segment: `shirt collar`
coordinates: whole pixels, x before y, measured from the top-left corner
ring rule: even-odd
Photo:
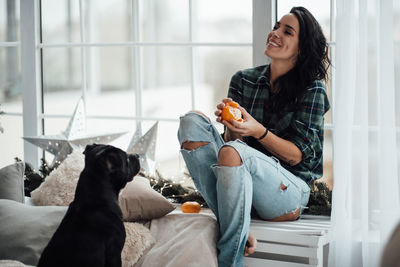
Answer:
[[[265,84],[269,86],[270,86],[270,66],[269,64],[265,66],[258,79],[257,78],[257,83],[260,84]]]

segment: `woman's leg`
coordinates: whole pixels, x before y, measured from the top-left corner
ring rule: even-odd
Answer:
[[[259,172],[255,172],[253,176],[253,206],[260,217],[265,220],[276,221],[289,221],[296,220],[299,216],[308,202],[310,194],[310,188],[308,184],[300,178],[294,175],[282,167],[276,158],[266,156],[262,154],[260,155],[254,155],[255,159],[251,161],[254,168],[260,170]],[[264,167],[259,167],[261,165]]]
[[[301,209],[307,204],[309,196],[309,188],[307,184],[280,166],[278,161],[248,146],[244,143],[238,140],[233,142],[229,142],[221,148],[219,156],[219,166],[213,166],[216,173],[217,181],[218,207],[220,211],[219,216],[221,236],[218,246],[220,253],[218,260],[220,266],[243,266],[243,254],[246,242],[249,234],[250,214],[251,206],[253,205],[261,218],[271,220],[293,220],[297,218]]]
[[[210,166],[217,163],[217,155],[219,148],[225,143],[217,130],[206,116],[198,112],[190,112],[180,118],[180,124],[178,132],[178,137],[181,147],[181,153],[191,176],[197,188],[200,192],[210,208],[218,218],[217,196],[216,187],[216,178]]]
[[[223,146],[219,152],[219,158],[218,165],[214,165],[213,168],[217,178],[217,194],[219,215],[218,220],[219,220],[221,237],[218,242],[217,246],[219,250],[218,261],[218,266],[233,266],[237,267],[244,266],[244,252],[248,235],[248,231],[250,223],[250,217],[252,198],[252,180],[251,175],[243,164],[240,156],[232,146]]]

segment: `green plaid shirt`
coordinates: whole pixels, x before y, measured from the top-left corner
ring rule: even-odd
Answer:
[[[269,65],[265,65],[254,68],[238,71],[231,79],[228,96],[238,103],[259,122],[276,135],[295,144],[302,151],[302,162],[292,167],[281,160],[281,165],[308,183],[321,177],[323,172],[324,114],[328,111],[330,107],[325,88],[325,84],[321,81],[316,80],[308,87],[304,94],[299,100],[297,106],[289,105],[285,106],[279,115],[272,111],[271,94],[271,87],[269,83],[269,74],[270,70]],[[245,137],[244,140],[248,145],[270,156],[272,155],[257,140],[252,137]]]

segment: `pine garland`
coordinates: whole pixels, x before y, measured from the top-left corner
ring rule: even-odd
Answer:
[[[209,207],[198,190],[191,186],[184,187],[178,182],[162,177],[158,170],[156,170],[156,175],[154,176],[145,175],[145,174],[141,172],[138,174],[149,179],[151,187],[155,190],[174,203],[183,203],[187,201],[195,201],[199,203],[202,207],[206,208]],[[190,177],[186,174],[185,174],[188,179]]]
[[[312,186],[309,201],[307,206],[308,208],[304,210],[304,214],[321,215],[323,215],[330,216],[331,212],[332,191],[329,188],[326,183],[322,182],[315,182]]]
[[[41,158],[41,165],[38,172],[35,171],[31,164],[25,162],[24,179],[24,195],[30,197],[31,195],[30,193],[38,187],[51,172],[54,168],[49,167],[49,166],[45,159]],[[16,157],[15,160],[17,162],[22,161],[22,160]]]
[[[197,201],[202,207],[207,208],[207,204],[198,190],[191,186],[182,186],[181,183],[165,178],[156,170],[156,175],[148,175],[142,172],[138,174],[148,179],[152,188],[174,203],[183,203],[187,201]],[[315,182],[312,186],[309,201],[307,207],[304,211],[304,214],[321,215],[331,216],[331,206],[332,192],[324,182]],[[41,160],[41,165],[38,172],[35,171],[29,163],[25,163],[25,176],[24,180],[25,192],[25,196],[30,196],[30,193],[39,186],[55,167],[51,168],[43,158]],[[190,178],[190,176],[185,172],[185,178]],[[16,161],[22,161],[18,158],[15,158]]]

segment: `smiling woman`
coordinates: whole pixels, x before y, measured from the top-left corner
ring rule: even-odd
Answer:
[[[323,80],[327,78],[327,69],[330,63],[327,54],[326,40],[318,23],[309,11],[302,7],[295,7],[278,21],[268,36],[265,53],[271,60],[270,64],[236,72],[231,81],[228,96],[217,105],[216,120],[224,125],[225,133],[220,135],[209,119],[199,111],[192,111],[181,117],[178,138],[181,145],[181,152],[195,184],[218,219],[221,235],[217,245],[220,252],[218,259],[218,266],[244,266],[244,257],[255,252],[257,241],[249,230],[251,211],[263,220],[282,221],[296,220],[308,202],[311,182],[322,176],[322,160],[324,121],[324,115],[330,107]],[[225,107],[231,105],[232,101],[238,102],[243,122],[239,122],[234,119],[223,120]]]

